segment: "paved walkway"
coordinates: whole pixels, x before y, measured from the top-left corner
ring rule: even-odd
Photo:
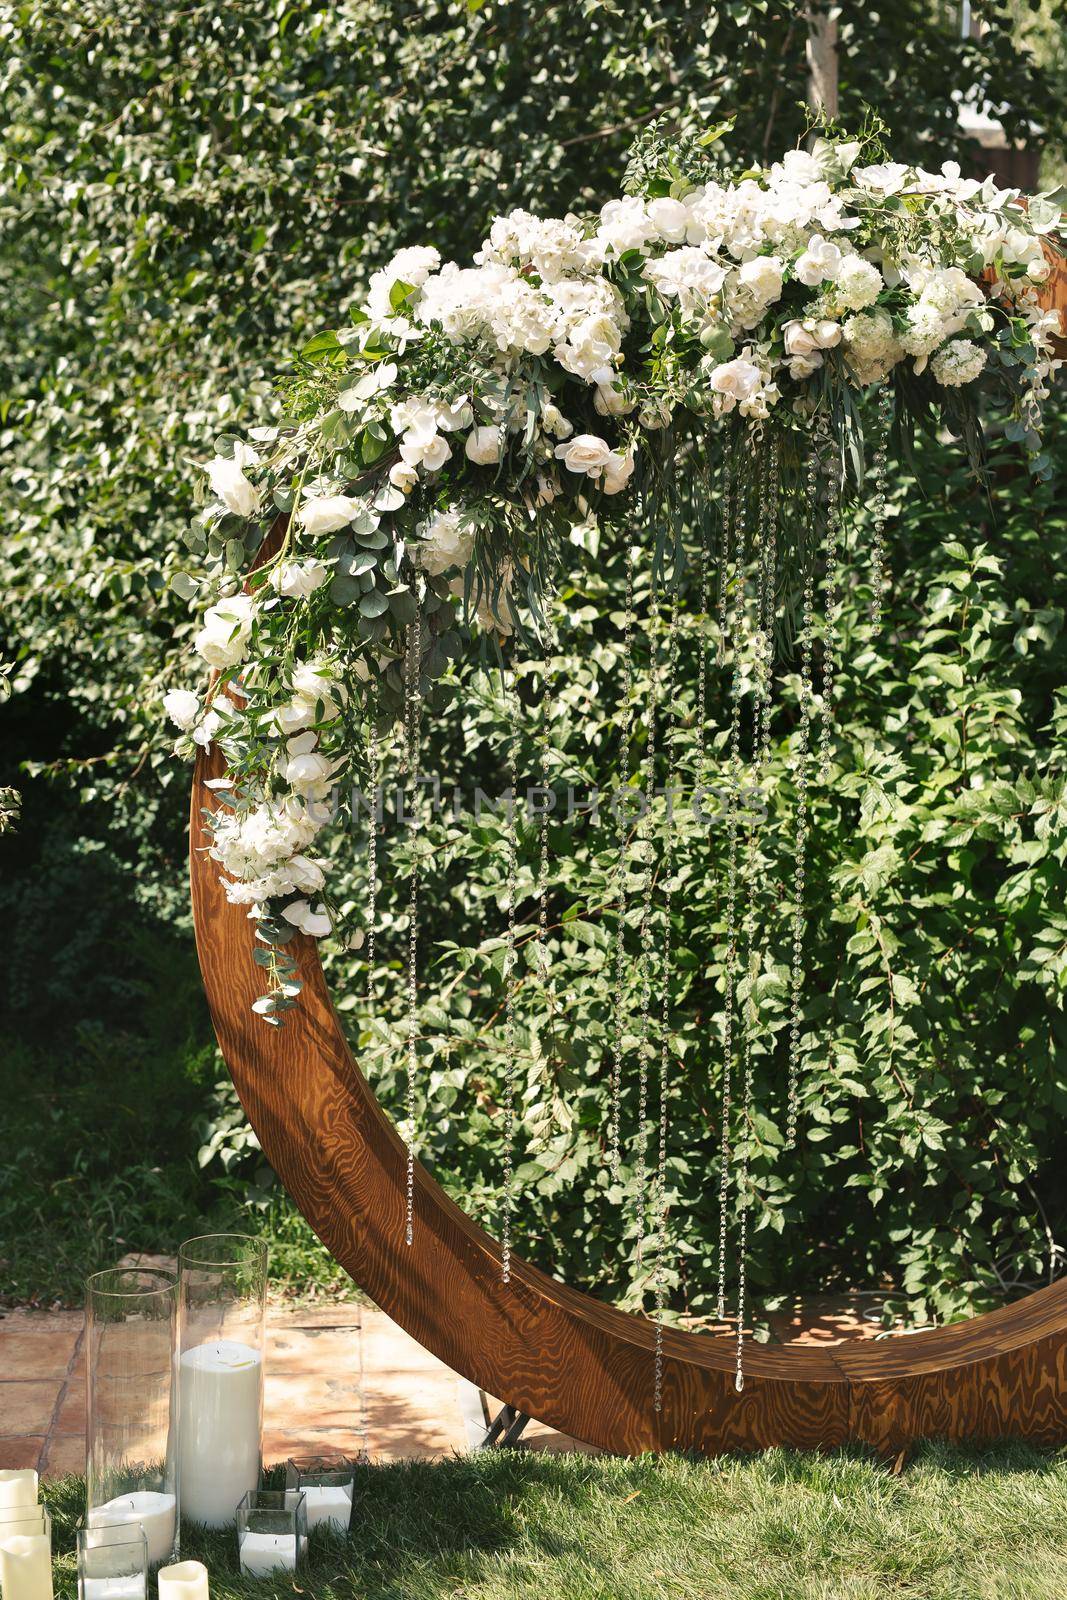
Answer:
[[[264,1448],[266,1462],[283,1461],[292,1454],[329,1451],[356,1452],[365,1442],[373,1459],[429,1458],[469,1448],[491,1402],[465,1383],[376,1308],[344,1304],[301,1308],[271,1306],[268,1316]],[[82,1313],[15,1310],[0,1314],[0,1468],[36,1466],[45,1478],[84,1472],[85,1375]],[[829,1343],[878,1331],[868,1314],[872,1297],[855,1296],[826,1302],[808,1302],[802,1310],[777,1313],[772,1320],[774,1338]],[[580,1448],[563,1436],[534,1423],[524,1437],[533,1448]]]

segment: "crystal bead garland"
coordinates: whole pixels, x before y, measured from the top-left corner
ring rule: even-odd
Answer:
[[[759,896],[760,803],[750,809],[744,863],[745,912],[743,920],[747,975],[742,1054],[741,1119],[741,1157],[737,1183],[739,1217],[735,1386],[739,1394],[743,1389],[744,1318],[746,1309],[748,1221],[751,1204],[750,1156],[754,1070],[754,1046],[759,1020],[757,989],[760,963],[756,910]],[[757,478],[760,491],[757,531],[757,570],[756,669],[754,681],[754,779],[761,803],[769,765],[772,662],[777,576],[777,525],[779,506],[779,442],[773,437]]]
[[[551,700],[550,664],[556,643],[549,610],[553,599],[550,594],[545,601],[547,630],[544,647],[538,726],[538,785],[541,792],[542,807],[539,818],[536,892],[538,911],[536,946],[539,977],[545,993],[548,1038],[552,1043],[555,1033],[555,988],[551,978],[548,945],[548,888],[550,873],[550,852],[547,802],[551,791],[550,776],[551,724],[550,720]]]
[[[874,459],[874,483],[871,512],[872,528],[871,561],[871,580],[872,590],[871,619],[875,629],[881,628],[886,586],[885,557],[885,534],[887,487],[886,469],[889,439],[893,416],[893,393],[889,383],[884,381],[879,393],[878,404],[878,435]]]
[[[817,546],[817,519],[820,460],[820,440],[814,435],[808,453],[806,483],[807,544],[800,549],[803,584],[800,624],[797,642],[799,657],[798,727],[794,736],[792,763],[795,794],[795,829],[789,1029],[786,1134],[785,1149],[795,1149],[799,1101],[800,1057],[800,1018],[803,982],[804,903],[809,815],[808,791],[810,758],[810,733],[813,707],[812,644],[814,606],[814,569]]]
[[[509,684],[506,669],[501,668],[501,690],[510,731],[506,747],[507,786],[505,795],[506,827],[507,920],[503,976],[505,989],[505,1048],[503,1110],[504,1123],[503,1132],[504,1147],[501,1255],[501,1280],[507,1286],[511,1276],[511,1241],[514,1196],[513,1190],[515,1117],[516,1044],[516,1023],[515,1004],[517,988],[516,909],[518,886],[517,748],[519,733],[520,701],[513,681]]]
[[[408,1130],[405,1191],[406,1195],[405,1243],[409,1246],[413,1243],[414,1192],[414,1141],[418,1024],[418,990],[417,967],[418,943],[419,865],[416,835],[418,827],[418,760],[421,714],[421,599],[417,592],[415,618],[408,628],[404,686],[405,740],[403,767],[410,781],[412,791],[409,824],[413,830],[412,853],[408,908],[409,917],[407,963],[407,1073],[405,1107]]]
[[[633,547],[627,534],[626,559],[626,596],[622,650],[623,684],[620,736],[619,777],[616,793],[617,850],[616,861],[616,910],[617,922],[614,953],[614,1027],[610,1085],[608,1160],[612,1182],[618,1182],[620,1167],[621,1117],[621,1080],[627,1005],[625,920],[627,906],[626,887],[629,847],[629,823],[622,795],[628,787],[629,753],[634,717],[633,699],[634,559]]]
[[[838,596],[842,501],[839,458],[836,445],[823,423],[817,437],[817,447],[828,444],[828,470],[826,476],[826,588],[823,642],[822,718],[820,730],[820,781],[825,782],[829,777],[831,732],[834,714],[835,676],[836,669]]]
[[[366,922],[367,929],[366,950],[368,999],[373,1000],[377,923],[377,905],[379,884],[378,867],[378,841],[381,824],[379,818],[379,791],[381,780],[380,750],[376,725],[377,709],[377,697],[370,697],[367,706],[366,755],[370,805],[367,848],[368,900]]]
[[[723,1081],[721,1116],[718,1259],[717,1266],[717,1314],[721,1321],[726,1315],[727,1214],[730,1184],[731,1145],[730,1136],[738,948],[737,916],[742,763],[741,754],[741,706],[742,650],[745,616],[745,566],[747,555],[746,519],[747,501],[747,458],[742,455],[736,475],[731,473],[728,457],[724,467],[725,484],[733,491],[724,496],[723,551],[733,551],[732,576],[723,568],[720,587],[721,649],[724,655],[726,638],[731,636],[734,653],[730,686],[730,720],[728,740],[727,816],[727,887],[725,928]],[[733,585],[732,614],[728,620],[731,580]]]
[[[675,727],[672,713],[678,654],[678,591],[676,586],[672,600],[667,641],[667,656],[662,695],[663,712],[663,746],[665,762],[665,811],[663,829],[662,877],[663,937],[661,976],[660,1052],[658,1094],[658,1128],[656,1170],[653,1194],[653,1229],[655,1237],[654,1298],[656,1326],[655,1337],[654,1406],[657,1413],[662,1410],[663,1342],[663,1315],[666,1297],[667,1231],[666,1177],[669,1114],[668,1105],[672,936],[672,883],[674,867],[674,761]]]
[[[648,633],[650,647],[648,703],[646,709],[647,737],[645,759],[642,853],[644,872],[639,938],[640,1014],[638,1029],[638,1096],[635,1215],[637,1224],[635,1254],[638,1265],[642,1263],[648,1208],[647,1180],[649,1132],[648,1123],[648,1097],[649,1077],[655,1054],[650,1020],[654,954],[653,904],[656,872],[655,829],[653,801],[656,775],[656,744],[659,698],[658,651],[659,607],[654,574],[650,586]]]

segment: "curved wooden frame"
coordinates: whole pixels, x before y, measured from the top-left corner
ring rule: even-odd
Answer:
[[[299,936],[291,946],[305,988],[281,1029],[270,1029],[250,1009],[258,991],[253,926],[242,909],[228,903],[207,850],[203,809],[216,803],[204,781],[224,771],[217,751],[198,758],[191,813],[191,887],[197,948],[216,1034],[241,1100],[268,1159],[311,1226],[346,1271],[389,1315],[439,1358],[497,1398],[577,1438],[618,1454],[675,1448],[707,1453],[783,1445],[809,1449],[857,1441],[890,1451],[925,1437],[986,1440],[1009,1436],[1049,1444],[1067,1441],[1067,1279],[972,1321],[886,1341],[857,1341],[831,1347],[748,1345],[744,1391],[735,1393],[733,1339],[665,1330],[662,1411],[653,1409],[655,1324],[582,1294],[513,1256],[511,1286],[500,1283],[500,1246],[416,1164],[414,1243],[404,1243],[406,1150],[352,1056],[332,1005],[314,942]]]

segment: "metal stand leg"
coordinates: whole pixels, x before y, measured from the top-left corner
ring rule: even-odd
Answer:
[[[482,1441],[480,1448],[519,1448],[522,1434],[531,1419],[528,1415],[505,1404],[499,1413],[491,1422]]]

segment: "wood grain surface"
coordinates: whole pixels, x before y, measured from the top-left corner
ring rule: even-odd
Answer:
[[[253,928],[243,909],[227,903],[216,864],[208,858],[203,809],[216,803],[204,781],[223,772],[215,750],[200,754],[194,780],[191,820],[191,886],[197,948],[216,1033],[243,1105],[271,1164],[311,1226],[352,1278],[400,1325],[448,1365],[495,1396],[574,1437],[619,1454],[676,1448],[708,1453],[770,1446],[829,1447],[855,1439],[888,1451],[925,1437],[1067,1441],[1067,1279],[997,1313],[927,1333],[827,1347],[748,1345],[744,1391],[735,1393],[732,1339],[666,1330],[663,1409],[653,1407],[655,1330],[651,1321],[597,1301],[513,1257],[511,1286],[500,1283],[500,1246],[416,1165],[414,1243],[404,1244],[406,1150],[351,1054],[330,999],[314,942],[299,936],[290,947],[305,983],[300,1003],[275,1030],[250,1011],[262,977],[252,960]]]
[[[707,1453],[775,1446],[830,1447],[854,1440],[891,1452],[924,1438],[972,1439],[1023,1438],[1047,1444],[1067,1442],[1067,1277],[1005,1309],[930,1332],[823,1347],[748,1345],[744,1391],[735,1393],[733,1339],[665,1330],[663,1409],[653,1408],[654,1323],[595,1300],[514,1257],[510,1286],[500,1283],[500,1246],[416,1164],[414,1240],[404,1244],[406,1150],[352,1056],[330,999],[314,941],[298,936],[290,946],[304,984],[299,1006],[274,1030],[250,1011],[262,977],[252,960],[253,923],[224,897],[217,865],[209,859],[203,811],[216,803],[205,781],[224,772],[217,750],[198,754],[191,810],[191,891],[199,959],[216,1033],[239,1095],[269,1162],[318,1236],[359,1286],[428,1350],[487,1392],[578,1439],[619,1454],[674,1448]],[[1067,263],[1057,257],[1041,300],[1067,310]],[[268,558],[279,529],[259,557]]]

